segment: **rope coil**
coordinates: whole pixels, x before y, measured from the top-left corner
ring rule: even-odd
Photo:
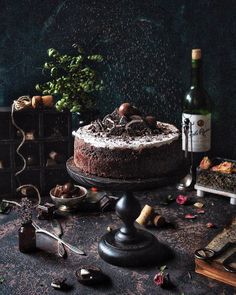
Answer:
[[[23,167],[18,171],[15,174],[16,177],[20,175],[26,168],[27,165],[26,160],[24,156],[20,151],[21,148],[24,144],[26,140],[26,136],[24,131],[15,121],[14,117],[14,113],[15,111],[19,111],[27,108],[32,105],[31,104],[31,98],[28,96],[22,96],[15,100],[14,99],[11,109],[11,120],[13,125],[22,135],[22,140],[16,150],[16,152],[23,162]],[[32,188],[36,191],[38,199],[37,203],[34,207],[36,208],[41,202],[41,197],[40,193],[38,189],[35,185],[30,184],[26,184],[18,187],[16,191],[21,191],[22,188],[26,188],[28,187]],[[21,204],[17,202],[4,200],[2,201],[6,202],[11,203],[21,207]]]

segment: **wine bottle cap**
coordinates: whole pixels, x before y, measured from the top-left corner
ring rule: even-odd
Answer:
[[[193,60],[197,60],[201,59],[201,49],[192,49],[192,58]]]

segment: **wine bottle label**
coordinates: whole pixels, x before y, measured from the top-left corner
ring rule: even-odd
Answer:
[[[203,115],[199,115],[183,113],[182,116],[182,148],[185,152],[185,150],[196,152],[205,152],[210,150],[211,142],[211,114]],[[189,119],[189,123],[188,127],[186,128],[188,120],[185,119]]]

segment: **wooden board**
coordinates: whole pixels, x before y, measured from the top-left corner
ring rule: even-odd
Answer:
[[[199,259],[195,258],[195,271],[198,273],[219,281],[230,285],[236,287],[236,273],[231,273],[226,271],[221,263],[234,252],[236,251],[236,246],[234,246],[220,256],[215,259],[216,260],[210,261],[206,261]],[[236,218],[234,218],[231,224],[227,227],[212,240],[206,247],[215,251],[218,251],[225,245],[229,242],[236,243]],[[236,262],[231,265],[236,268]]]

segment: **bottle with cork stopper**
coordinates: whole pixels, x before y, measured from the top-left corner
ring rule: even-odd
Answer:
[[[200,161],[206,154],[210,150],[211,146],[211,105],[209,96],[205,90],[203,86],[202,79],[202,53],[201,49],[192,49],[191,78],[191,83],[190,87],[186,93],[183,100],[182,127],[182,148],[185,152],[185,156],[186,155],[191,152],[192,156],[192,162],[193,172],[195,175],[195,168],[199,165]]]

